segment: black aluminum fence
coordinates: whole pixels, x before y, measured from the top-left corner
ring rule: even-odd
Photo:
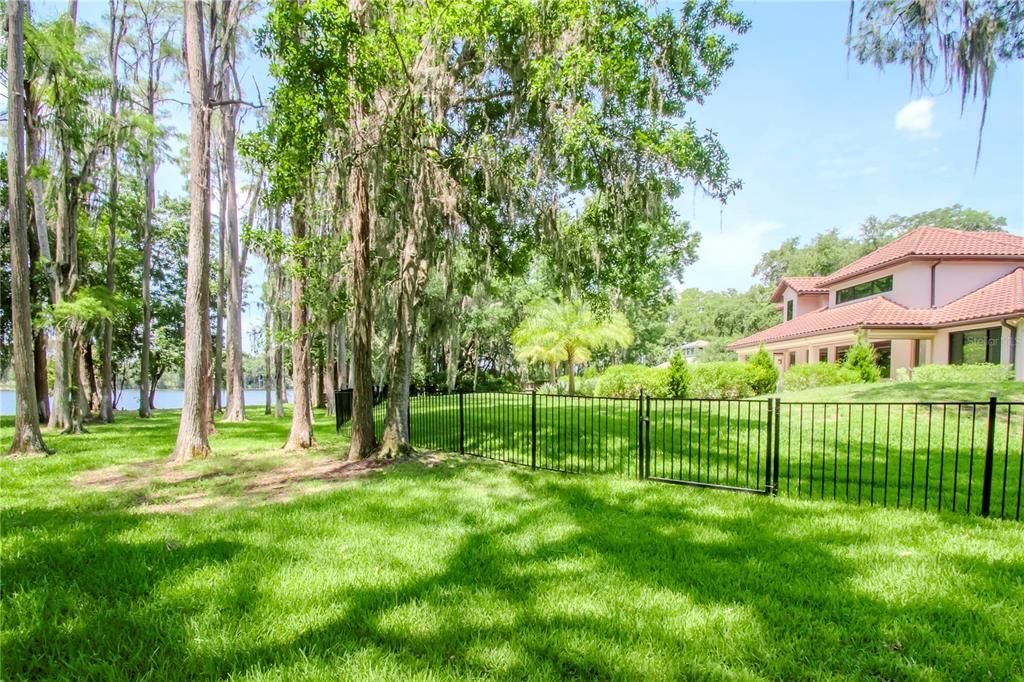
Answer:
[[[762,400],[631,399],[515,393],[430,394],[411,397],[407,417],[414,447],[476,455],[515,464],[568,473],[618,473],[662,482],[926,511],[950,511],[1021,520],[1024,477],[1024,402],[912,403],[809,403]],[[386,400],[374,408],[375,431],[380,438],[387,411]]]

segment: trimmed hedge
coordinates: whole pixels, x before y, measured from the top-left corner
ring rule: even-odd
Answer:
[[[694,398],[731,399],[753,397],[756,393],[752,385],[754,376],[747,364],[736,362],[711,362],[694,364],[691,369],[688,396]]]
[[[857,371],[839,364],[827,362],[815,362],[817,363],[798,365],[790,368],[783,377],[783,386],[785,391],[796,391],[819,387],[845,384],[862,383],[862,377]]]
[[[1010,367],[988,363],[980,364],[950,365],[925,365],[913,369],[911,373],[911,382],[949,382],[980,383],[1004,381],[1011,379]]]

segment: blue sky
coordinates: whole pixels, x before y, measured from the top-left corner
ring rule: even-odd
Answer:
[[[805,239],[832,226],[852,235],[869,215],[908,214],[958,203],[1007,217],[1010,229],[1019,234],[1024,228],[1024,64],[999,64],[989,108],[980,164],[973,166],[981,105],[969,103],[962,116],[958,92],[910,92],[907,69],[895,66],[884,72],[848,59],[845,43],[848,2],[741,2],[736,5],[752,22],[751,30],[738,41],[734,67],[725,74],[720,87],[704,104],[689,111],[701,126],[715,130],[730,156],[733,175],[743,181],[745,187],[725,205],[688,192],[678,201],[677,210],[703,237],[698,262],[686,271],[682,285],[707,289],[746,288],[754,282],[750,272],[762,253],[794,235]],[[250,257],[249,294],[244,315],[246,347],[251,345],[249,330],[262,327],[262,315],[256,304],[264,275],[261,261]],[[242,83],[250,99],[255,99],[255,82],[265,97],[270,83],[265,62],[251,54],[243,63]],[[161,192],[184,194],[186,183],[175,165],[166,162],[158,175]],[[87,0],[80,3],[80,20],[100,27],[109,3]],[[164,121],[184,133],[188,130],[188,108],[171,104]],[[49,17],[66,8],[65,3],[33,3],[34,14]],[[178,82],[172,96],[187,101],[184,82]]]
[[[840,2],[764,2],[736,4],[753,23],[747,34],[739,38],[734,67],[724,76],[720,87],[701,107],[691,112],[701,126],[715,130],[730,156],[733,173],[745,187],[723,207],[715,201],[687,194],[676,208],[703,236],[699,262],[685,273],[683,285],[708,289],[745,288],[753,282],[751,271],[760,254],[792,236],[804,238],[833,227],[853,234],[868,215],[908,214],[958,203],[1007,217],[1010,229],[1019,234],[1024,226],[1024,65],[999,64],[988,111],[980,162],[975,172],[974,161],[981,104],[969,104],[961,117],[959,92],[910,92],[908,71],[895,65],[884,72],[848,59],[845,43],[848,3]]]

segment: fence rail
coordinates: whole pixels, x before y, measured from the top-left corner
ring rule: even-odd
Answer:
[[[779,399],[727,400],[569,396],[528,393],[455,393],[412,396],[407,417],[414,447],[469,454],[524,466],[568,473],[612,473],[660,482],[926,511],[948,511],[1021,520],[1024,477],[1024,402],[933,402],[925,403],[785,402]],[[381,435],[388,405],[383,395],[375,396],[374,419],[376,434]],[[339,393],[338,406],[352,407]]]

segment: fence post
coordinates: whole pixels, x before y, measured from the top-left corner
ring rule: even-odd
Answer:
[[[406,397],[406,408],[404,416],[409,446],[412,447],[411,417],[411,403],[412,397],[411,392]]]
[[[537,439],[536,416],[536,402],[537,392],[535,388],[534,388],[531,394],[531,468],[536,469],[536,451]]]
[[[637,398],[637,478],[643,478],[643,387],[640,390],[640,397]]]
[[[459,451],[461,455],[465,453],[464,437],[465,433],[464,424],[464,392],[460,391],[458,395],[459,421]]]
[[[772,459],[773,455],[772,451],[773,443],[773,421],[774,401],[770,397],[767,401],[767,431],[765,457],[765,493],[769,495],[773,493]]]
[[[648,478],[650,474],[650,423],[651,399],[648,395],[646,398],[646,412],[644,420],[644,439],[645,443],[644,454],[644,478]]]
[[[781,399],[775,397],[775,424],[773,454],[773,463],[772,494],[778,496],[780,472],[780,444],[781,422]]]
[[[995,429],[997,414],[997,396],[991,395],[989,403],[984,471],[981,512],[982,517],[988,517],[990,513],[994,463],[994,449]]]

